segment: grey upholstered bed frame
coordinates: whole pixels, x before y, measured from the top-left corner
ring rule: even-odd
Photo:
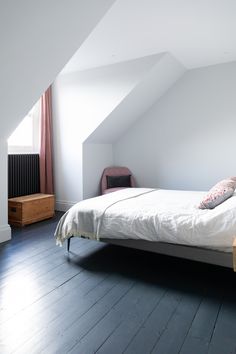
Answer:
[[[233,253],[224,252],[201,248],[190,246],[181,245],[159,242],[155,242],[143,240],[121,239],[111,239],[101,238],[100,241],[115,245],[121,246],[148,251],[156,253],[178,257],[201,262],[217,265],[233,269],[236,271],[236,239],[234,240],[233,247]],[[67,249],[69,252],[70,244],[70,237],[67,243]]]

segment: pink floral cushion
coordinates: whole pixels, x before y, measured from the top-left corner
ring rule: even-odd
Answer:
[[[222,203],[227,199],[232,196],[236,188],[236,177],[230,177],[228,178],[223,180],[219,182],[214,186],[213,186],[207,194],[202,201],[199,206],[200,209],[212,209],[216,207],[218,205]]]

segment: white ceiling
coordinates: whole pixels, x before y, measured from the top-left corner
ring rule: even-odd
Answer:
[[[162,52],[169,52],[181,62],[187,69],[236,60],[236,0],[117,0],[67,65],[63,72],[68,72],[106,65]]]

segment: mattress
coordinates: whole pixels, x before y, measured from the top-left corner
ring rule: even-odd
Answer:
[[[206,192],[187,191],[141,188],[128,188],[116,192],[93,198],[82,201],[76,204],[61,217],[56,229],[55,236],[58,244],[62,245],[65,240],[71,236],[82,236],[98,240],[102,238],[111,239],[141,239],[154,242],[163,242],[207,248],[228,252],[232,252],[232,246],[234,238],[236,235],[236,194],[214,209],[210,210],[202,210],[198,208],[199,203],[202,199]]]

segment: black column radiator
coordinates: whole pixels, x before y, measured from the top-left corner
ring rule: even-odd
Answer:
[[[9,154],[8,157],[8,198],[18,197],[19,196],[32,194],[40,192],[40,185],[39,162],[39,154]]]

